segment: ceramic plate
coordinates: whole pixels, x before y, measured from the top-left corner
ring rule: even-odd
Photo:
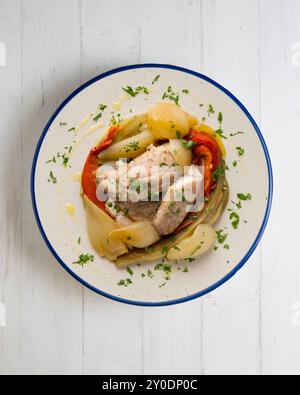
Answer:
[[[86,83],[69,96],[57,109],[45,127],[37,147],[33,162],[32,177],[32,196],[34,212],[42,235],[47,245],[60,264],[77,280],[95,292],[117,301],[146,306],[167,305],[184,302],[207,294],[231,278],[247,261],[260,241],[268,220],[272,197],[272,169],[266,145],[258,126],[243,105],[227,90],[204,75],[174,66],[149,64],[124,67],[103,74]],[[112,117],[124,119],[147,111],[150,106],[162,101],[162,96],[169,86],[180,95],[180,104],[186,111],[199,119],[206,118],[206,122],[215,129],[219,128],[219,112],[223,115],[222,128],[225,136],[223,140],[227,150],[227,176],[230,187],[230,203],[215,228],[228,234],[226,241],[192,263],[180,262],[172,264],[171,280],[165,283],[164,273],[155,269],[155,263],[134,267],[132,276],[124,269],[119,269],[112,263],[100,257],[94,252],[87,236],[84,209],[80,195],[79,177],[89,150],[104,133]],[[143,86],[149,88],[149,94],[142,93],[125,101],[122,88]],[[94,261],[82,267],[74,264],[80,254],[88,254],[96,256]],[[95,122],[93,117],[101,103],[108,106],[101,119]],[[236,211],[240,219],[238,229],[233,229],[230,209]],[[239,193],[251,195],[252,199],[239,203]],[[117,284],[130,276],[133,283],[126,287]],[[70,203],[76,212],[71,216],[66,207]]]

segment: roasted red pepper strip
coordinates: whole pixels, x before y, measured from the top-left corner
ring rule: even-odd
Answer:
[[[221,153],[218,144],[213,137],[208,134],[204,132],[198,132],[191,130],[186,138],[190,141],[193,141],[196,145],[193,149],[193,162],[198,165],[203,164],[204,166],[204,191],[205,197],[209,197],[211,193],[214,182],[213,179],[213,172],[218,168],[220,161],[221,157]]]
[[[212,158],[213,169],[211,170],[215,171],[218,167],[220,162],[221,157],[221,153],[217,142],[213,137],[208,134],[204,132],[198,132],[191,130],[188,136],[188,140],[192,141],[198,145],[207,147],[211,152]]]
[[[111,127],[105,140],[96,147],[92,148],[87,158],[83,171],[81,180],[82,186],[82,190],[83,194],[87,196],[96,206],[105,211],[105,202],[99,201],[96,194],[96,186],[95,173],[99,166],[99,164],[97,160],[97,156],[111,145],[118,131],[118,127],[115,126]]]
[[[102,142],[96,147],[92,148],[91,153],[92,153],[97,156],[98,155],[109,147],[112,143],[118,131],[118,127],[116,126],[112,126],[109,130],[108,134],[105,140]]]

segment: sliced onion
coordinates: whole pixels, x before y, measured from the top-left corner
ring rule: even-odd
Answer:
[[[175,246],[171,248],[167,256],[167,259],[172,260],[179,260],[191,258],[195,258],[205,253],[214,245],[216,237],[215,231],[210,224],[199,224],[191,236],[184,239]]]
[[[152,108],[148,111],[148,123],[150,130],[157,139],[176,139],[178,133],[179,131],[182,135],[186,135],[190,129],[192,127],[197,123],[196,119],[192,117],[184,111],[177,105],[172,103],[161,103],[156,106]]]
[[[160,238],[157,232],[150,222],[137,222],[126,227],[114,230],[110,233],[110,237],[117,240],[121,240],[129,246],[139,248],[145,248],[150,246],[157,242]]]

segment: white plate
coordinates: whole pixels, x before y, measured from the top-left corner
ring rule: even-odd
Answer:
[[[272,198],[272,169],[267,149],[261,133],[255,122],[243,105],[228,91],[209,78],[189,70],[167,65],[148,64],[123,67],[103,74],[86,83],[69,96],[59,107],[46,125],[38,144],[33,162],[32,175],[32,196],[34,212],[42,235],[47,245],[60,264],[76,279],[92,290],[117,301],[138,305],[159,306],[184,302],[204,295],[220,286],[234,275],[247,261],[258,244],[266,226],[270,211]],[[162,100],[162,96],[169,85],[180,94],[180,104],[189,113],[201,119],[207,116],[207,123],[213,127],[218,129],[218,114],[222,111],[224,133],[229,137],[224,142],[227,149],[227,162],[230,170],[226,172],[230,187],[230,202],[227,209],[234,208],[232,201],[237,202],[237,193],[251,193],[252,201],[242,202],[242,209],[235,208],[241,219],[238,230],[233,229],[229,216],[231,212],[225,211],[215,229],[224,229],[229,234],[226,242],[231,248],[226,250],[221,244],[217,251],[212,251],[192,263],[185,262],[173,264],[171,280],[161,287],[165,282],[163,272],[154,270],[155,263],[133,267],[133,277],[124,269],[117,269],[114,264],[98,256],[91,246],[87,236],[85,221],[85,214],[80,195],[80,184],[74,180],[74,174],[81,171],[90,148],[104,132],[112,116],[111,112],[120,113],[123,118],[146,112],[150,106]],[[142,93],[123,103],[120,111],[114,111],[113,103],[119,101],[123,94],[122,87],[129,85],[133,87],[144,86],[150,89],[149,96]],[[69,161],[71,168],[65,168],[59,163],[45,163],[59,152],[63,153],[70,145],[75,147]],[[97,110],[97,106],[102,103],[109,105],[100,121],[106,126],[95,131],[90,129],[96,124],[89,116]],[[89,253],[95,256],[95,261],[82,267],[73,264],[82,253]],[[118,285],[119,281],[128,277],[132,278],[132,285],[126,287]],[[65,208],[68,203],[72,203],[76,209],[75,215],[71,217]],[[57,183],[48,182],[50,170],[57,179]],[[242,147],[246,152],[239,158],[236,147]],[[208,117],[207,111],[210,104],[216,112]],[[238,131],[244,132],[233,137],[229,134]],[[151,83],[158,74],[160,79],[154,84]],[[186,273],[182,272],[186,266],[190,270]],[[232,165],[235,160],[239,161],[236,167]],[[67,131],[73,127],[79,127],[74,131]],[[148,277],[148,269],[154,274]],[[189,94],[183,93],[182,90],[189,90]],[[59,125],[66,122],[67,126]],[[80,236],[81,243],[77,244]]]

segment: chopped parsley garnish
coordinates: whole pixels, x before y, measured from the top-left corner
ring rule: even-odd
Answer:
[[[218,121],[220,125],[222,124],[223,120],[223,114],[220,112],[219,111],[218,117]]]
[[[222,168],[223,167],[219,166],[218,167],[212,174],[213,181],[215,181],[216,182],[222,174]]]
[[[132,97],[136,97],[139,93],[149,94],[149,90],[146,87],[140,86],[134,89],[130,86],[126,86],[126,87],[121,88]]]
[[[111,121],[110,121],[112,125],[114,125],[118,124],[122,121],[121,116],[121,114],[119,113],[116,115],[112,112],[113,115],[112,116]]]
[[[238,199],[243,200],[241,201],[245,201],[252,200],[252,196],[249,192],[248,194],[238,193],[237,195]]]
[[[244,155],[245,151],[244,149],[240,147],[236,147],[237,152],[240,157]]]
[[[182,139],[180,141],[183,147],[187,149],[191,149],[195,146],[198,144],[192,141],[189,141]]]
[[[152,279],[154,277],[153,272],[149,269],[148,268],[147,276]]]
[[[78,237],[77,244],[81,244],[81,237]]]
[[[203,240],[197,247],[193,253],[190,255],[192,256],[196,254],[198,250],[199,251],[201,249],[204,243]]]
[[[153,85],[160,79],[160,75],[158,75],[153,79],[152,84]]]
[[[225,136],[224,132],[222,128],[219,128],[219,129],[215,131],[215,134],[224,139],[227,139],[226,134]]]
[[[65,122],[60,122],[60,124],[58,125],[63,126],[67,126],[67,123]]]
[[[184,273],[190,272],[189,271],[188,267],[186,267],[181,271]]]
[[[167,254],[169,251],[169,247],[168,246],[164,246],[162,249],[162,254]]]
[[[126,153],[130,152],[131,151],[136,151],[140,149],[140,146],[138,141],[134,141],[136,142],[132,142],[126,145],[125,146],[124,148]]]
[[[237,213],[233,211],[230,215],[230,220],[233,222],[231,222],[234,229],[237,229],[239,225],[240,221],[240,217]]]
[[[184,260],[190,263],[195,261],[195,258],[187,258]]]
[[[208,106],[208,116],[212,115],[210,114],[215,114],[215,110],[211,104]]]
[[[104,111],[107,107],[108,106],[104,104],[100,104],[98,107],[99,112],[93,117],[93,119],[96,123],[102,116]]]
[[[53,158],[47,161],[46,160],[46,164],[48,164],[54,162],[52,163],[56,163],[56,158],[54,155]]]
[[[50,171],[48,180],[49,184],[51,182],[54,184],[58,183],[57,182],[57,177],[54,176],[53,171]]]
[[[224,247],[224,249],[229,250],[230,248],[231,247],[227,244],[225,244]]]
[[[129,212],[129,208],[127,206],[125,209],[124,207],[124,212],[125,216],[128,216]]]
[[[237,131],[237,132],[230,133],[230,137],[232,137],[242,134],[244,134],[244,132]]]
[[[187,94],[189,94],[189,90],[185,89],[184,90],[183,88],[182,93]]]
[[[127,287],[132,284],[132,280],[129,278],[125,279],[121,279],[118,283],[118,286],[122,286]]]
[[[236,161],[238,160],[234,160],[233,163],[233,167],[237,167],[238,162]]]
[[[157,270],[163,270],[163,265],[164,267],[163,263],[160,263],[156,265],[154,269]]]
[[[71,132],[76,130],[76,128],[74,127],[71,128],[67,131]]]
[[[93,262],[94,260],[94,256],[90,254],[82,254],[78,257],[80,258],[76,261],[72,263],[75,264],[79,265],[83,267],[83,265],[88,263],[89,262]]]
[[[162,98],[163,100],[168,99],[175,102],[176,105],[179,105],[179,94],[174,91],[171,86],[169,86],[166,91],[163,95]]]
[[[239,209],[243,208],[242,207],[241,201],[240,200],[237,204],[236,202],[236,207]]]
[[[160,288],[164,287],[167,283],[168,282],[165,282],[158,287]]]
[[[153,248],[151,247],[146,247],[145,250],[146,253],[149,254],[153,252]]]
[[[128,273],[132,276],[133,276],[133,272],[131,268],[129,267],[126,268],[126,269]]]
[[[224,230],[221,229],[221,230],[216,231],[217,239],[219,243],[220,244],[224,244],[224,243],[226,240],[228,236],[228,233],[224,233]]]

